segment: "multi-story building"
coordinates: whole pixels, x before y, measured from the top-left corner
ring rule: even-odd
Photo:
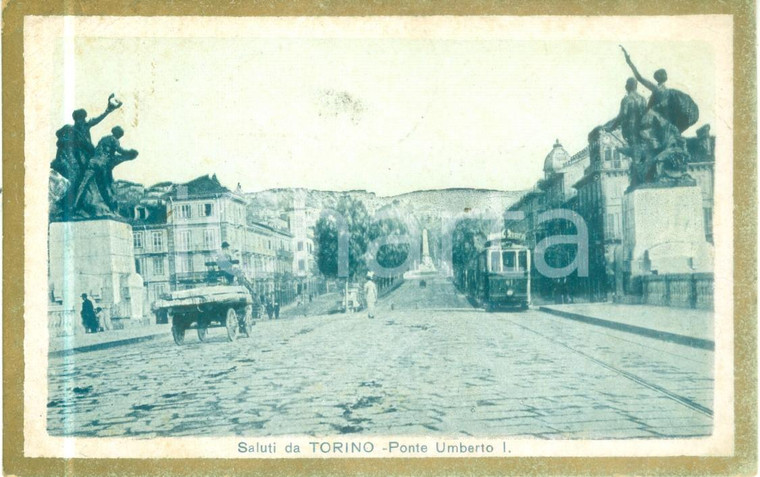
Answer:
[[[589,137],[589,147],[590,163],[584,174],[574,185],[578,192],[578,212],[586,222],[589,239],[588,255],[589,265],[589,277],[580,277],[580,290],[592,301],[605,300],[613,290],[616,271],[614,266],[616,249],[622,242],[622,198],[629,184],[630,158],[622,154],[619,149],[627,145],[618,131],[610,133],[598,128]]]
[[[523,220],[515,221],[509,214],[505,215],[507,229],[525,235],[527,244],[532,249],[546,237],[568,233],[574,234],[571,223],[561,218],[545,220],[543,213],[554,210],[567,209],[576,212],[578,207],[577,192],[572,186],[582,175],[589,162],[588,149],[584,149],[578,153],[571,156],[557,140],[545,159],[543,168],[544,176],[533,188],[510,207],[507,212],[521,211],[524,215]],[[550,298],[560,293],[565,293],[568,287],[566,278],[560,285],[557,280],[542,276],[534,267],[533,291],[535,295]],[[550,247],[542,259],[550,266],[560,268],[569,264],[576,256],[577,247],[559,245]]]
[[[155,185],[144,190],[143,196],[126,215],[130,216],[133,234],[133,245],[135,258],[136,272],[142,276],[147,292],[148,304],[152,303],[163,294],[171,290],[169,276],[169,244],[166,221],[167,215],[165,194],[170,191],[166,183]]]
[[[622,209],[623,197],[630,184],[631,159],[619,152],[627,146],[619,131],[609,133],[602,130],[595,130],[589,136],[589,147],[591,162],[584,175],[574,186],[578,191],[579,202],[578,211],[586,221],[589,234],[589,276],[583,281],[582,288],[590,300],[605,300],[612,294],[621,295],[627,287],[620,251],[623,237],[623,216]],[[695,179],[703,197],[703,209],[706,239],[712,242],[712,223],[715,137],[709,134],[710,126],[704,126],[697,131],[697,136],[686,139],[690,155],[687,172]]]
[[[138,273],[142,275],[148,291],[149,303],[167,291],[188,288],[204,283],[209,269],[213,267],[223,243],[227,241],[231,254],[259,294],[268,297],[274,295],[284,303],[293,296],[295,286],[292,279],[293,256],[292,251],[293,236],[289,232],[261,223],[249,223],[246,216],[246,202],[240,193],[231,191],[220,184],[215,176],[202,176],[190,182],[174,186],[161,184],[148,189],[143,199],[135,206],[133,216],[133,236]]]
[[[293,273],[298,282],[297,289],[297,294],[305,294],[316,292],[318,272],[314,255],[314,229],[319,216],[319,209],[307,206],[305,194],[301,191],[295,191],[292,208],[288,210],[288,216],[291,232],[293,236]]]
[[[706,239],[711,243],[713,242],[713,215],[714,193],[715,137],[710,134],[710,125],[705,125],[698,129],[695,137],[687,138],[687,145],[690,155],[690,161],[688,164],[688,172],[696,181],[701,190],[703,199],[703,205],[704,223]]]
[[[571,157],[557,141],[544,161],[544,176],[536,185],[509,208],[507,212],[521,211],[525,214],[523,220],[515,220],[507,213],[505,225],[510,230],[525,234],[527,245],[533,249],[545,237],[564,233],[577,234],[566,220],[536,220],[545,211],[561,208],[575,211],[584,219],[589,236],[588,257],[588,277],[580,277],[574,274],[562,283],[565,292],[586,296],[589,300],[607,300],[612,293],[622,293],[625,286],[625,280],[615,280],[624,275],[618,254],[622,243],[623,225],[622,202],[630,181],[631,160],[621,152],[626,144],[619,131],[607,132],[600,128],[590,133],[588,146]],[[714,185],[714,153],[715,137],[710,135],[709,125],[698,129],[695,137],[685,138],[691,156],[687,171],[696,181],[702,192],[706,240],[712,242],[712,220]],[[548,250],[544,258],[551,266],[560,266],[575,256],[576,251],[571,247],[554,246]],[[554,295],[557,284],[535,273],[533,283],[536,296]]]
[[[168,240],[167,229],[165,225],[145,224],[133,224],[133,241],[135,256],[136,272],[142,276],[147,291],[148,301],[150,304],[163,294],[171,290],[170,277]]]
[[[239,250],[242,269],[247,277],[254,285],[258,293],[267,297],[275,296],[282,304],[290,301],[295,292],[292,278],[293,256],[293,236],[288,231],[275,228],[267,224],[257,223],[249,223],[246,231],[245,240],[239,248],[231,247],[235,251]]]
[[[211,263],[215,261],[223,242],[229,243],[232,254],[239,254],[246,232],[246,223],[245,202],[243,198],[220,184],[215,176],[203,176],[184,184],[178,185],[168,194],[167,213],[167,224],[170,254],[169,255],[170,282],[173,289],[181,289],[201,283],[206,279],[206,273]]]

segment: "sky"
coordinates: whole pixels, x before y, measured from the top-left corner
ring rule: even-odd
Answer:
[[[65,73],[54,78],[49,96],[52,103],[48,155],[55,157],[54,131],[70,120],[71,109],[82,107],[92,116],[103,111],[108,95],[114,92],[124,105],[91,131],[95,142],[115,125],[124,127],[123,147],[138,149],[140,157],[115,169],[115,178],[150,184],[166,180],[181,182],[214,172],[225,185],[252,191],[278,187],[302,187],[330,190],[363,189],[387,196],[416,190],[461,187],[515,190],[529,189],[542,174],[543,161],[557,138],[571,155],[585,147],[588,131],[616,116],[626,80],[631,75],[618,44],[624,43],[642,74],[649,79],[657,68],[667,68],[670,86],[689,93],[701,108],[699,125],[716,121],[715,47],[695,37],[684,41],[665,41],[607,33],[596,38],[558,38],[523,35],[489,35],[446,34],[446,28],[433,34],[338,34],[301,27],[302,34],[287,35],[247,28],[227,36],[196,29],[194,34],[157,29],[127,36],[74,33],[73,42],[54,42],[49,63]]]

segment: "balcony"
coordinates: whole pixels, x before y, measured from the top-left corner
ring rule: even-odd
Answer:
[[[190,272],[182,272],[171,274],[170,279],[171,283],[178,284],[213,284],[218,283],[222,276],[220,271],[207,271]]]

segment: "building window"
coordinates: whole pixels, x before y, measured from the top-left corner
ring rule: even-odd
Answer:
[[[136,207],[135,216],[136,220],[137,219],[143,220],[147,218],[147,210],[143,207]]]
[[[298,252],[303,251],[303,242],[299,241],[298,244]]]
[[[141,274],[141,263],[139,259],[135,259],[135,270],[137,274]]]
[[[208,230],[204,230],[204,249],[214,249],[218,248],[217,243],[217,239],[216,230],[212,229]]]
[[[157,276],[159,275],[163,275],[164,273],[164,264],[163,257],[153,257],[152,262],[153,274]]]
[[[152,250],[155,251],[162,251],[163,249],[163,236],[162,232],[153,232],[152,235]]]
[[[612,238],[614,235],[614,214],[607,214],[606,216],[605,227],[605,236],[608,238]]]
[[[143,247],[143,233],[141,232],[137,232],[133,234],[133,247],[136,249],[142,249]]]
[[[182,230],[177,232],[177,250],[184,251],[190,251],[192,246],[192,230]]]
[[[704,215],[704,222],[705,234],[708,241],[712,241],[713,227],[713,212],[712,207],[703,207]]]
[[[163,294],[167,292],[166,283],[153,283],[148,286],[148,292],[150,302],[160,299]]]
[[[213,204],[211,203],[206,203],[199,206],[200,214],[203,217],[209,217],[213,216]]]
[[[177,210],[177,216],[181,219],[188,219],[193,216],[193,212],[192,207],[188,204],[183,204],[179,206],[178,206],[176,210]]]
[[[301,259],[298,262],[298,268],[301,272],[305,271],[305,260]]]
[[[179,254],[177,257],[176,267],[178,273],[189,273],[193,271],[192,260],[192,255],[188,254]]]
[[[605,161],[611,161],[612,159],[612,151],[609,149],[605,149]]]

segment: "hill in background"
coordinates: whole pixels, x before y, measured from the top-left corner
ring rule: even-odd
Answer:
[[[393,206],[403,211],[423,216],[435,216],[458,215],[465,212],[476,211],[488,214],[501,214],[511,205],[523,195],[525,191],[509,191],[458,188],[448,189],[416,191],[393,196],[379,196],[374,193],[362,190],[340,191],[323,191],[307,189],[273,189],[245,194],[249,202],[249,213],[263,220],[274,212],[283,213],[293,208],[294,204],[301,200],[306,207],[315,209],[334,208],[341,196],[349,196],[364,203],[368,210],[372,213],[384,207]]]

